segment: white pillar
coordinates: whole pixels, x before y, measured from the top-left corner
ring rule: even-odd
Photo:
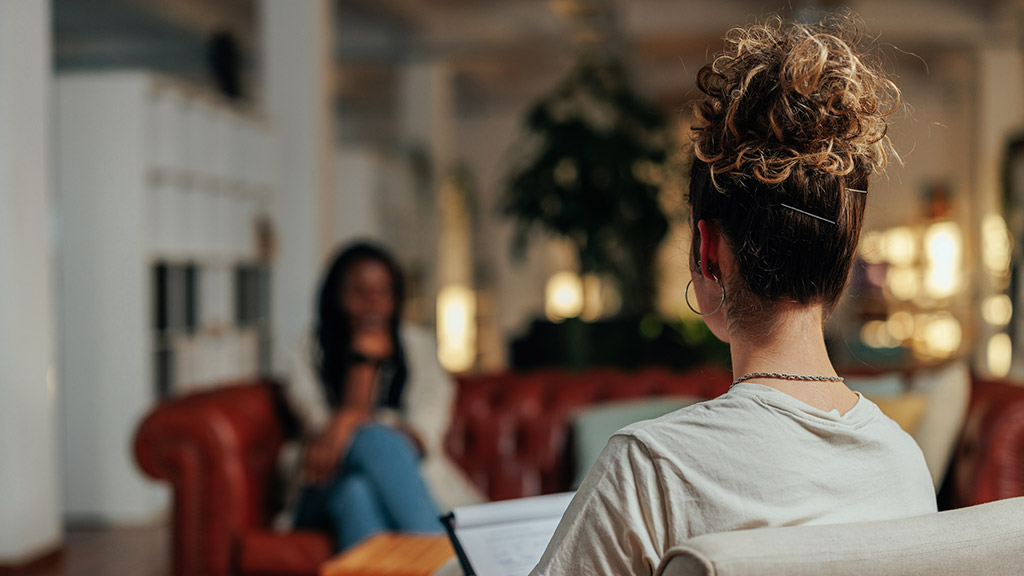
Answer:
[[[433,315],[437,326],[439,358],[447,370],[464,371],[473,367],[477,357],[477,303],[473,274],[472,216],[469,203],[456,178],[456,114],[451,70],[445,62],[412,62],[403,70],[401,90],[401,136],[405,145],[423,150],[432,168],[430,210],[424,215],[421,230],[429,235],[425,237],[417,259],[423,271],[420,301],[425,305],[421,312],[428,321]]]
[[[423,146],[429,154],[436,168],[445,169],[450,168],[455,159],[455,123],[454,95],[450,68],[444,62],[428,61],[413,61],[402,69],[399,95],[400,101],[400,136],[404,144]]]
[[[966,253],[980,255],[975,259],[975,277],[977,284],[975,304],[980,304],[987,297],[996,292],[981,263],[981,243],[977,241],[978,224],[989,214],[1002,214],[1000,202],[1002,182],[1001,170],[1007,143],[1024,127],[1024,110],[1020,107],[1024,99],[1024,54],[1014,44],[1000,45],[979,48],[976,54],[974,130],[975,128],[975,150],[974,190],[971,209],[976,232],[972,248],[967,248]],[[1024,347],[1020,347],[1020,338],[1024,337],[1024,324],[1019,319],[1022,293],[1013,296],[1016,308],[1014,312],[1015,325],[1009,330],[1016,344],[1013,354],[1011,376],[1018,378],[1024,376]],[[985,372],[989,369],[986,360],[989,341],[996,330],[979,321],[974,355]],[[980,310],[976,309],[973,315],[978,316]]]
[[[385,167],[377,154],[368,147],[348,147],[338,151],[336,158],[335,243],[339,245],[368,238],[387,240],[381,236],[380,216],[379,212]]]
[[[51,3],[47,0],[3,0],[0,4],[0,566],[20,564],[58,547],[61,537],[57,436],[58,406],[55,396],[54,341],[54,280],[51,241],[50,159],[52,62],[51,57]]]
[[[444,182],[455,166],[455,119],[454,96],[450,69],[445,63],[431,61],[418,61],[407,64],[403,69],[400,77],[399,104],[400,140],[405,148],[423,153],[430,166],[432,179],[426,183],[428,200],[417,207],[420,214],[418,225],[422,241],[418,244],[419,252],[413,257],[422,274],[420,292],[423,309],[419,311],[424,321],[432,321],[436,312],[434,306],[438,292],[445,284],[454,280],[448,276],[459,273],[450,271],[460,267],[450,263],[452,256],[439,250],[439,242],[444,228]]]
[[[331,249],[334,238],[333,174],[335,167],[332,109],[331,63],[332,3],[328,0],[309,0],[301,2],[261,0],[264,102],[278,136],[280,155],[279,190],[274,199],[273,217],[278,233],[278,251],[273,273],[272,294],[273,337],[274,343],[273,365],[276,371],[286,370],[288,354],[311,330],[315,292],[324,258]]]

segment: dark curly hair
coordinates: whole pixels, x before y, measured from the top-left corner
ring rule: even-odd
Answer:
[[[368,242],[358,242],[343,248],[336,254],[322,281],[318,297],[316,335],[317,346],[313,360],[318,371],[325,395],[332,408],[337,408],[343,403],[347,375],[355,357],[352,348],[352,332],[350,319],[342,306],[340,296],[349,273],[359,262],[370,261],[379,262],[387,268],[390,274],[394,293],[395,311],[390,322],[394,354],[391,360],[382,366],[381,391],[379,397],[380,405],[398,409],[408,375],[406,361],[399,334],[402,306],[405,292],[403,275],[396,261],[385,249]]]
[[[770,338],[774,324],[772,312],[780,301],[822,305],[826,316],[832,311],[847,283],[862,228],[869,176],[886,165],[887,157],[894,153],[887,137],[887,117],[899,107],[899,90],[884,74],[880,65],[869,57],[873,50],[853,16],[841,15],[819,24],[787,23],[775,16],[767,22],[731,30],[725,38],[726,49],[698,72],[697,83],[704,97],[695,103],[693,133],[694,158],[691,166],[690,199],[693,222],[708,220],[718,225],[736,257],[738,271],[728,284],[729,322],[750,335]],[[699,239],[692,246],[695,259],[699,253]]]

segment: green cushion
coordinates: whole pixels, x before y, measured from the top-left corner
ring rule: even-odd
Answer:
[[[890,372],[872,376],[861,376],[849,377],[845,379],[845,383],[850,389],[872,398],[895,397],[903,395],[907,390],[907,386],[904,382],[901,374],[896,372]]]
[[[697,397],[671,397],[647,398],[638,400],[620,401],[589,406],[576,413],[572,421],[576,470],[572,488],[577,488],[590,468],[596,461],[607,442],[615,432],[633,423],[656,418],[700,401]]]

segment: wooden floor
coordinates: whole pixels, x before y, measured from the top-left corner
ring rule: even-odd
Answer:
[[[169,572],[169,528],[164,524],[138,528],[117,528],[73,527],[66,530],[63,554],[57,560],[18,574],[26,576],[167,576]]]

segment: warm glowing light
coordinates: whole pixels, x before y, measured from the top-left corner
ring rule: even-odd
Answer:
[[[908,266],[914,263],[917,255],[917,247],[914,234],[911,229],[904,227],[897,227],[889,230],[884,235],[883,242],[885,259],[890,263],[900,266]]]
[[[870,232],[866,232],[862,237],[860,242],[859,251],[861,258],[868,263],[880,263],[884,261],[883,245],[883,237],[882,233],[875,231]]]
[[[904,311],[900,311],[895,313],[891,316],[886,324],[889,334],[897,341],[904,341],[912,337],[914,332],[914,317],[908,312]]]
[[[881,347],[879,339],[877,337],[877,330],[875,325],[877,321],[871,321],[866,323],[862,326],[860,334],[861,340],[865,345],[871,348],[879,348]]]
[[[884,286],[889,267],[884,265],[880,266],[866,266],[866,273],[865,277],[868,282],[876,286],[882,287]]]
[[[927,349],[933,356],[942,357],[950,356],[959,349],[962,339],[962,331],[959,322],[949,314],[942,314],[934,317],[925,324],[923,335]]]
[[[612,283],[604,283],[602,286],[602,311],[603,315],[611,317],[619,313],[622,307],[622,296],[617,286]]]
[[[872,348],[890,348],[899,345],[891,336],[886,322],[875,320],[865,323],[861,330],[861,339],[864,344]]]
[[[927,267],[925,275],[925,290],[928,295],[935,298],[944,298],[954,295],[959,287],[962,247],[961,235],[958,226],[952,222],[939,222],[928,227],[924,238]]]
[[[1006,277],[1009,273],[1012,249],[1012,241],[1004,219],[999,214],[989,214],[983,220],[981,228],[981,238],[982,248],[981,252],[982,260],[986,270],[993,276]]]
[[[906,301],[914,299],[917,295],[919,291],[919,282],[917,274],[913,268],[905,267],[892,267],[887,271],[886,278],[886,285],[893,297],[897,299]]]
[[[1009,372],[1012,362],[1012,344],[1009,335],[1004,333],[993,335],[988,343],[987,352],[987,361],[989,370],[993,376],[1001,378],[1006,376]]]
[[[584,305],[583,292],[583,284],[578,275],[571,272],[566,271],[555,274],[548,280],[546,288],[545,311],[549,319],[556,321],[577,317],[581,314]]]
[[[582,280],[582,293],[583,303],[580,318],[587,322],[592,322],[600,318],[603,312],[602,291],[602,283],[599,276],[592,274],[586,274]]]
[[[556,166],[554,174],[556,183],[563,189],[571,189],[576,187],[578,182],[578,172],[576,163],[572,157],[565,157],[560,160]]]
[[[473,366],[476,354],[476,300],[474,292],[464,285],[448,285],[440,291],[437,301],[438,358],[443,366],[450,371],[459,372],[467,370]]]
[[[986,322],[995,326],[1005,326],[1009,324],[1012,316],[1012,302],[1008,295],[1004,294],[1000,294],[986,298],[982,307],[982,315]]]

